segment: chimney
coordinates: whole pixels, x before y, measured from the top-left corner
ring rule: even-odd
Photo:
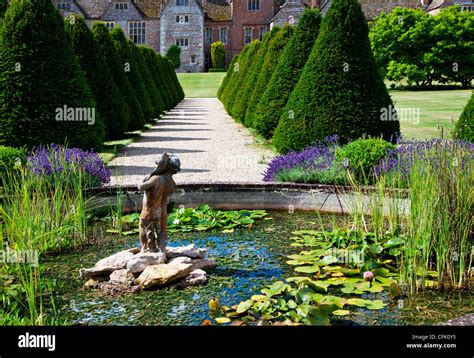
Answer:
[[[311,7],[314,8],[320,8],[320,2],[322,1],[318,0],[311,0]]]

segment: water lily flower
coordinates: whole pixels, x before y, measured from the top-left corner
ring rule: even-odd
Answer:
[[[176,225],[177,225],[181,222],[180,221],[179,219],[175,219],[174,221],[173,219],[173,224]]]
[[[373,272],[369,271],[365,271],[367,272],[364,272],[363,276],[364,280],[371,282],[373,280],[374,276]]]

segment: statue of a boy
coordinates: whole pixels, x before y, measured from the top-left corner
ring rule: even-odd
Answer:
[[[175,190],[176,186],[172,176],[180,171],[180,161],[178,157],[164,153],[159,161],[156,162],[157,167],[150,175],[146,177],[138,187],[139,191],[144,192],[143,205],[140,217],[139,228],[139,233],[142,252],[152,252],[165,251],[166,245],[168,238],[166,230],[168,217],[167,212],[167,206],[168,196]]]

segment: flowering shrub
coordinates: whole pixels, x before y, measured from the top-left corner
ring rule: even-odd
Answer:
[[[70,173],[80,171],[84,176],[86,186],[95,186],[110,182],[111,171],[106,166],[98,154],[92,151],[87,151],[77,148],[68,148],[56,144],[52,144],[48,147],[44,146],[33,148],[27,159],[28,163],[28,167],[34,174],[50,176],[63,173],[67,171]]]
[[[375,166],[375,175],[379,176],[383,174],[396,175],[398,180],[402,183],[406,183],[409,177],[415,161],[420,159],[428,164],[432,166],[436,166],[440,164],[442,154],[446,152],[452,153],[452,166],[460,165],[463,169],[467,160],[472,161],[474,158],[474,144],[461,141],[455,141],[440,139],[433,139],[426,141],[412,141],[402,142],[394,149],[389,151],[387,155],[379,164]]]
[[[286,179],[291,177],[292,181],[312,182],[316,181],[321,182],[330,182],[337,177],[341,181],[345,181],[345,175],[343,167],[334,167],[335,150],[338,137],[336,136],[327,137],[323,142],[319,142],[312,146],[300,152],[291,152],[287,154],[276,157],[270,163],[264,175],[264,181],[291,181]]]

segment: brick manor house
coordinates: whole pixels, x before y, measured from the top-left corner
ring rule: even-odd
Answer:
[[[233,55],[239,53],[245,45],[255,39],[261,39],[264,33],[274,26],[280,26],[287,22],[296,24],[305,7],[319,7],[324,15],[333,0],[130,0],[52,0],[64,17],[73,12],[84,17],[90,26],[97,21],[104,22],[109,29],[119,25],[128,37],[138,44],[147,45],[165,55],[171,45],[175,44],[181,47],[181,67],[178,72],[202,72],[210,66],[210,44],[219,40],[225,44],[227,51],[227,64]],[[459,0],[359,0],[368,19],[373,18],[383,11],[388,12],[397,6],[422,7],[428,11],[435,10],[456,3],[466,6],[473,5],[473,1]]]

